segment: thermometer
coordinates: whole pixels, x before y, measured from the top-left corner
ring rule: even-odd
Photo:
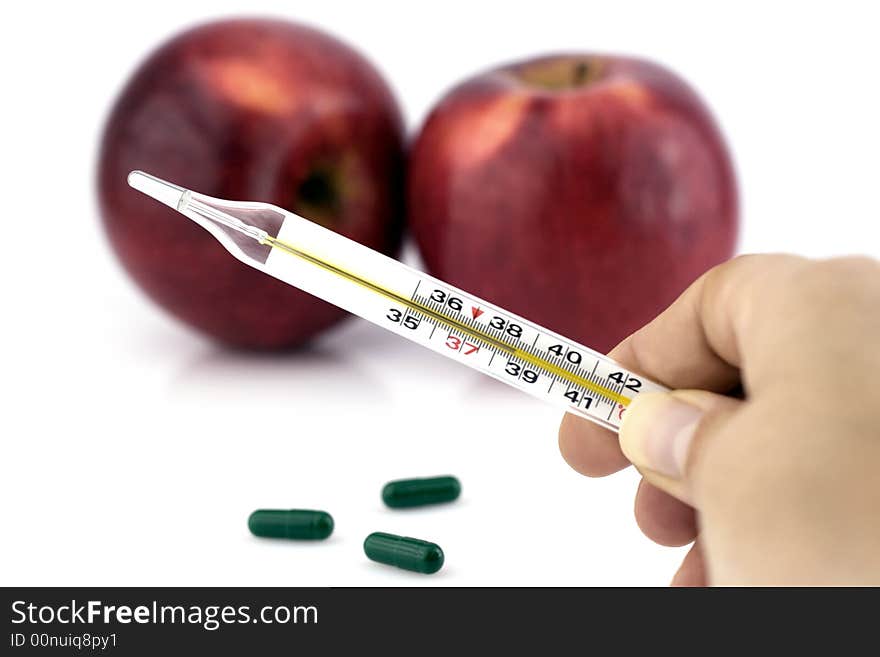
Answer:
[[[647,391],[662,391],[666,388],[626,369],[608,357],[296,215],[270,204],[224,200],[203,195],[136,170],[127,179],[132,187],[178,211],[211,233],[233,256],[248,265],[419,344],[532,395],[617,432],[626,409],[634,396]]]

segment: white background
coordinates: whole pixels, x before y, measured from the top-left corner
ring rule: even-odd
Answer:
[[[814,256],[861,252],[880,256],[877,154],[880,150],[877,16],[869,3],[783,3],[574,2],[247,2],[210,1],[162,3],[15,3],[5,8],[2,24],[2,260],[0,522],[0,583],[7,585],[407,585],[411,584],[522,585],[665,584],[684,551],[654,546],[640,534],[630,513],[636,478],[631,471],[602,480],[588,480],[567,469],[556,448],[559,412],[369,325],[352,320],[299,354],[255,357],[228,353],[186,330],[151,304],[127,281],[101,234],[93,199],[96,139],[112,99],[136,63],[156,44],[195,20],[244,11],[286,16],[322,26],[360,48],[378,65],[397,92],[412,131],[441,93],[460,78],[506,59],[566,49],[611,51],[649,56],[679,71],[704,94],[732,143],[743,192],[742,251],[789,251]],[[248,535],[245,518],[256,507],[323,508],[334,514],[338,529],[327,543],[307,545],[261,541]],[[434,539],[446,549],[447,567],[429,578],[372,564],[364,558],[360,542],[375,529]],[[463,497],[456,505],[425,511],[391,512],[382,508],[378,492],[387,479],[454,472],[463,481]]]

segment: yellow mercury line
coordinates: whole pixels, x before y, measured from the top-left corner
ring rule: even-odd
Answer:
[[[413,300],[365,279],[338,266],[316,257],[268,234],[261,243],[287,252],[385,297],[394,302],[398,303],[432,318],[457,330],[490,344],[512,356],[608,398],[626,407],[630,403],[631,399],[586,378],[568,371],[552,362],[536,356],[522,348],[509,344],[453,318],[438,312]]]

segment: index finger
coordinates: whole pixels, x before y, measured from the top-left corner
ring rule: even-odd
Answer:
[[[754,311],[761,290],[769,280],[802,265],[806,259],[785,255],[755,255],[739,257],[713,268],[688,287],[670,306],[651,322],[628,337],[607,354],[623,366],[673,389],[699,389],[721,393],[729,392],[739,383],[741,359],[738,337]],[[559,444],[563,457],[576,470],[589,476],[605,476],[629,464],[619,448],[616,436],[606,429],[580,417],[568,414],[563,419],[559,433]]]

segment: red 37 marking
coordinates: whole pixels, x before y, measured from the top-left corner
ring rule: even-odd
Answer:
[[[445,344],[449,348],[457,351],[461,349],[465,355],[470,355],[479,351],[479,346],[463,340],[455,335],[450,334]]]

